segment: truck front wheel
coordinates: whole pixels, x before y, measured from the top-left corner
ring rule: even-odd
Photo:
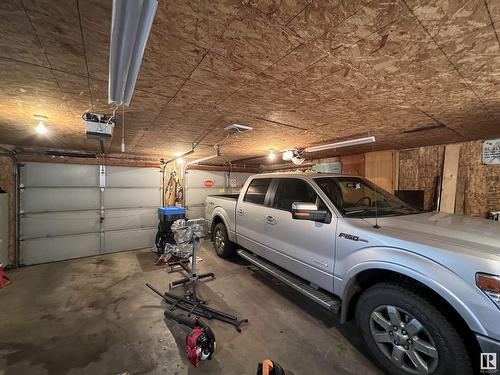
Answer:
[[[235,244],[229,240],[229,239],[225,225],[222,223],[218,223],[214,228],[213,238],[214,242],[214,245],[217,255],[222,258],[228,258],[235,254]]]
[[[356,306],[356,318],[366,343],[375,360],[381,365],[388,374],[395,375],[426,374],[444,375],[449,374],[473,374],[469,356],[462,338],[442,313],[431,304],[424,294],[417,289],[410,286],[387,283],[381,283],[369,288],[361,294]]]

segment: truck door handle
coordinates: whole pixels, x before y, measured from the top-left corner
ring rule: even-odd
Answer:
[[[275,218],[273,216],[269,215],[267,217],[266,215],[266,220],[268,224],[274,225],[275,223]]]
[[[243,216],[244,213],[242,208],[238,208],[237,213],[241,216]]]

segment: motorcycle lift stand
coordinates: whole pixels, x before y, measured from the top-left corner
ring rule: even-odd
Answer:
[[[190,269],[186,262],[178,262],[184,271],[188,273],[189,277],[174,281],[169,284],[169,290],[180,285],[185,285],[188,287],[183,298],[167,292],[162,293],[149,284],[145,285],[161,297],[167,303],[171,305],[170,312],[176,308],[180,308],[188,312],[188,317],[193,314],[209,319],[215,319],[233,325],[238,332],[242,332],[240,326],[244,323],[248,322],[248,319],[239,320],[236,316],[211,308],[207,306],[207,301],[198,298],[196,290],[196,284],[198,280],[210,277],[215,278],[214,273],[197,274],[196,271],[197,250],[201,244],[201,238],[197,238],[194,243],[192,257],[192,265]]]
[[[191,301],[195,303],[199,303],[206,304],[207,302],[203,300],[198,299],[196,289],[196,285],[197,281],[202,279],[209,278],[214,279],[215,277],[214,273],[197,274],[196,270],[197,266],[197,251],[201,244],[203,237],[194,239],[193,250],[191,258],[191,268],[189,267],[187,262],[179,262],[178,265],[190,276],[185,278],[174,281],[169,284],[169,290],[181,285],[188,286],[184,295],[185,299]]]
[[[169,273],[171,273],[180,271],[182,270],[176,267],[179,267],[188,272],[189,268],[187,267],[186,267],[190,262],[190,260],[188,259],[181,259],[170,262],[170,261],[165,264],[170,268],[168,272]]]

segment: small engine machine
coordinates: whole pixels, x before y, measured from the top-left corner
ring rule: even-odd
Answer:
[[[163,254],[165,250],[165,246],[168,244],[172,244],[175,245],[176,243],[172,229],[172,224],[176,221],[180,219],[184,219],[186,211],[183,207],[171,206],[166,206],[158,208],[158,216],[159,220],[158,229],[155,239],[156,250],[158,254]]]
[[[193,329],[186,337],[186,350],[188,358],[195,367],[199,367],[202,360],[211,360],[216,348],[216,344],[215,337],[210,327],[198,319],[190,319],[184,315],[179,315],[167,310],[164,313],[166,319],[170,319]]]

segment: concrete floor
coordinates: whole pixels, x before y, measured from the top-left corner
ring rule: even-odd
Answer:
[[[163,319],[164,302],[143,285],[148,282],[165,291],[169,281],[182,277],[180,273],[168,274],[165,268],[153,265],[154,255],[147,249],[29,267],[9,273],[15,283],[0,291],[0,375],[44,374],[255,374],[258,362],[268,357],[280,363],[288,374],[361,374],[366,375],[383,373],[366,357],[358,330],[351,324],[340,326],[337,318],[330,315],[320,307],[276,280],[250,267],[239,258],[229,262],[215,256],[210,243],[205,242],[200,253],[200,272],[209,270],[216,273],[216,280],[202,282],[199,289],[201,296],[209,300],[209,305],[250,320],[239,334],[232,326],[216,321],[208,321],[217,339],[217,351],[213,360],[203,362],[198,370],[188,362],[184,349],[185,336],[189,329]]]

